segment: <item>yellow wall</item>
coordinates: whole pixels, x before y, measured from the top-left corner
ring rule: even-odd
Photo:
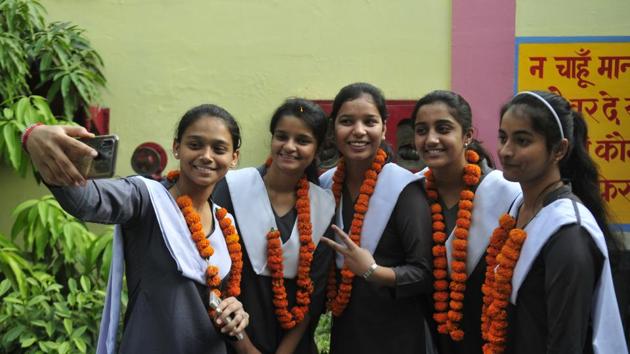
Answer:
[[[130,174],[129,160],[132,150],[141,142],[152,139],[170,148],[174,124],[186,109],[203,102],[212,102],[223,106],[235,115],[244,130],[242,167],[262,163],[268,145],[267,122],[273,110],[285,97],[297,95],[320,99],[331,98],[342,85],[359,80],[372,82],[381,87],[389,98],[414,98],[435,87],[447,87],[449,76],[450,9],[447,2],[420,2],[413,0],[391,2],[377,1],[215,1],[161,1],[45,0],[50,19],[71,21],[87,30],[87,35],[105,60],[108,89],[103,95],[103,104],[111,108],[111,130],[121,136],[119,174]]]
[[[362,0],[281,1],[225,0],[169,1],[165,0],[42,0],[51,20],[70,21],[85,29],[93,45],[103,55],[108,85],[101,102],[111,109],[111,131],[120,135],[121,143],[117,171],[120,176],[132,173],[129,163],[132,150],[141,142],[153,140],[169,148],[175,123],[186,109],[203,102],[217,102],[234,114],[242,125],[244,138],[241,166],[256,165],[264,159],[268,146],[267,121],[274,108],[286,97],[296,95],[316,99],[329,99],[345,84],[359,80],[372,82],[384,90],[388,98],[415,98],[433,89],[448,88],[450,80],[450,2],[406,0],[390,1]],[[623,0],[521,0],[517,2],[516,36],[630,35],[630,23],[624,16],[630,12],[630,2]],[[18,179],[8,168],[2,167],[0,173],[4,198],[0,202],[0,232],[8,233],[11,223],[10,212],[19,202],[45,192],[32,181]]]
[[[142,142],[154,140],[170,150],[175,123],[188,108],[204,102],[219,103],[236,116],[242,127],[244,140],[241,166],[257,165],[263,161],[268,149],[267,123],[274,109],[288,96],[302,96],[314,99],[331,99],[343,85],[356,81],[368,81],[382,88],[388,98],[416,98],[435,88],[447,88],[450,81],[450,2],[406,0],[396,1],[351,0],[295,1],[211,0],[196,1],[80,0],[43,0],[51,20],[69,21],[87,30],[87,36],[104,59],[108,88],[103,94],[102,103],[111,109],[111,131],[121,136],[117,173],[124,176],[132,173],[129,162],[133,149]],[[0,232],[8,232],[10,225],[9,211],[20,201],[33,194],[16,192],[22,189],[30,190],[34,184],[31,180],[23,181],[7,175],[11,172],[0,168],[0,178],[10,182],[16,199],[0,201]]]
[[[517,36],[630,36],[630,22],[627,17],[630,12],[630,1],[623,0],[520,0],[516,2],[517,11],[515,32]]]

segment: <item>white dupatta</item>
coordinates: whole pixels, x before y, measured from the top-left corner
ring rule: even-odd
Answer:
[[[201,284],[205,284],[205,273],[209,263],[199,255],[184,218],[174,199],[161,183],[138,176],[130,178],[138,179],[144,183],[148,189],[151,200],[164,241],[180,272],[183,276]],[[99,332],[96,354],[112,354],[116,352],[116,336],[120,312],[122,281],[124,269],[123,231],[121,225],[116,225],[114,231],[113,252],[108,280],[107,291]],[[210,258],[210,262],[219,267],[219,274],[222,279],[229,273],[231,266],[231,261],[224,237],[216,219],[215,212],[219,207],[213,204],[214,230],[210,236],[210,243],[215,250],[214,255]],[[234,221],[233,216],[228,213],[227,217]]]
[[[271,228],[278,229],[272,207],[262,178],[256,168],[244,168],[239,170],[229,171],[226,178],[241,238],[246,248],[249,259],[256,274],[270,276],[270,272],[267,266],[267,241],[266,236]],[[312,230],[312,242],[317,245],[330,223],[334,212],[334,199],[331,192],[323,189],[310,182],[309,193]],[[282,244],[284,278],[291,279],[297,275],[300,244],[297,219],[289,239]]]
[[[561,198],[544,207],[527,225],[525,229],[528,236],[522,248],[512,279],[512,291],[510,302],[516,305],[518,298],[518,292],[540,251],[544,246],[549,238],[565,225],[578,224],[588,231],[601,253],[605,258],[599,279],[596,285],[592,307],[593,345],[594,354],[623,354],[628,353],[615,294],[607,248],[604,237],[595,219],[587,208],[580,203],[565,198]],[[522,202],[522,194],[511,208],[510,215],[515,217]]]
[[[361,247],[366,249],[373,254],[381,238],[389,219],[398,200],[400,194],[407,185],[415,181],[419,180],[420,177],[399,166],[394,163],[387,163],[383,167],[378,177],[374,192],[369,200],[368,209],[366,213],[361,234]],[[332,181],[336,168],[333,168],[319,177],[323,188],[332,188]],[[335,224],[343,229],[343,198],[341,198],[336,214],[336,219]],[[336,258],[337,267],[342,268],[344,261],[343,255],[337,253]],[[342,242],[337,236],[336,238],[337,242]]]

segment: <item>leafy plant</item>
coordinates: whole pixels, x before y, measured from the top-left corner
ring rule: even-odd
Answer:
[[[104,87],[106,81],[102,72],[103,62],[101,57],[91,46],[82,29],[67,22],[54,22],[46,24],[44,17],[45,9],[37,0],[0,0],[0,79],[0,107],[10,105],[22,96],[37,94],[47,97],[56,115],[63,116],[69,120],[75,117],[87,114],[88,104],[98,101],[100,88]]]
[[[315,342],[317,346],[319,354],[328,354],[330,351],[330,337],[332,322],[331,313],[329,312],[322,315],[319,320],[318,325],[315,332]]]
[[[21,143],[21,132],[30,125],[39,122],[46,124],[69,123],[69,122],[58,121],[53,115],[46,100],[42,97],[38,96],[33,96],[29,97],[23,97],[12,104],[0,110],[0,131],[1,135],[0,144],[0,156],[24,178],[30,164],[27,154],[22,150]]]
[[[93,283],[100,283],[100,278],[104,279],[111,260],[111,247],[112,237],[111,228],[106,234],[98,236],[89,231],[82,222],[65,212],[51,195],[47,195],[37,200],[28,200],[19,205],[13,212],[15,220],[11,233],[12,240],[21,235],[22,251],[28,255],[31,260],[39,262],[46,262],[48,271],[58,275],[70,275],[74,274],[89,275]]]
[[[111,254],[112,230],[108,228],[101,236],[90,232],[83,223],[66,213],[50,195],[39,199],[26,201],[17,206],[13,213],[15,221],[9,238],[0,233],[0,352],[49,353],[94,352]],[[0,0],[0,159],[24,177],[30,166],[28,156],[21,148],[20,133],[31,124],[39,122],[47,124],[69,123],[56,119],[60,116],[69,119],[85,116],[89,105],[98,100],[99,92],[106,82],[102,72],[103,62],[100,56],[91,46],[81,29],[67,22],[45,23],[45,8],[36,0]],[[123,307],[126,303],[126,294],[122,293]]]
[[[2,352],[21,352],[30,353],[41,352],[70,353],[94,352],[105,294],[107,272],[111,259],[112,232],[110,228],[102,235],[97,235],[89,231],[83,224],[61,209],[58,203],[49,195],[37,200],[28,200],[19,205],[13,212],[15,219],[10,239],[0,233],[0,348]],[[126,304],[126,294],[123,294],[123,308]]]
[[[4,333],[0,339],[0,347],[4,352],[45,353],[53,352],[58,353],[70,353],[94,351],[100,319],[100,312],[103,306],[105,293],[101,290],[94,289],[88,277],[82,276],[77,280],[73,278],[69,279],[66,288],[55,281],[54,277],[43,271],[39,271],[35,265],[26,280],[27,296],[18,291],[11,291],[11,283],[6,279],[0,282],[0,295],[3,304],[0,308],[0,333]]]

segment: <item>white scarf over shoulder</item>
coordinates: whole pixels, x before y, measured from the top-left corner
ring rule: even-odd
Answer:
[[[484,176],[484,177],[477,187],[473,203],[472,217],[467,240],[468,244],[466,266],[466,270],[469,276],[474,271],[480,259],[484,255],[493,231],[498,225],[498,221],[500,217],[513,203],[520,193],[520,187],[518,183],[510,182],[504,179],[501,171],[493,170]],[[454,239],[454,228],[445,243],[447,254],[449,274],[451,270],[452,252],[452,243]],[[417,173],[423,178],[426,169]]]
[[[512,292],[510,300],[513,304],[517,303],[519,290],[539,253],[549,238],[553,235],[563,226],[573,224],[578,224],[590,234],[601,253],[605,258],[599,279],[595,289],[594,300],[592,305],[593,347],[595,353],[602,354],[623,354],[628,353],[626,345],[614,288],[606,243],[603,234],[589,210],[582,204],[566,198],[561,198],[544,207],[529,223],[525,229],[528,236],[524,244],[512,278]],[[519,197],[510,210],[511,216],[516,216],[518,209],[522,202],[522,196]]]
[[[415,181],[419,180],[419,176],[413,174],[407,170],[393,163],[387,163],[383,167],[378,177],[374,192],[369,200],[368,209],[366,213],[361,234],[361,247],[366,249],[373,254],[378,244],[398,200],[400,194],[407,185]],[[323,188],[332,188],[332,181],[336,168],[333,168],[319,177]],[[335,224],[343,229],[343,198],[341,198],[340,203],[337,209]],[[344,261],[343,255],[337,253],[336,258],[337,267],[342,268]],[[342,241],[337,238],[338,243]]]
[[[255,274],[269,276],[270,272],[267,266],[267,241],[266,236],[271,228],[278,229],[271,203],[262,177],[256,168],[245,168],[228,172],[226,178],[241,238],[244,244]],[[312,230],[312,241],[316,246],[330,224],[334,211],[334,199],[331,192],[309,182],[309,193]],[[282,244],[284,277],[288,279],[294,278],[297,274],[300,242],[299,237],[298,224],[296,220],[289,239]]]

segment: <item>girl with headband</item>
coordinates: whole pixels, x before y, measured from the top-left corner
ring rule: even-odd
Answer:
[[[562,97],[546,92],[521,92],[511,99],[501,110],[498,153],[503,167],[505,179],[519,183],[523,192],[499,221],[499,225],[492,234],[486,258],[486,276],[483,287],[482,330],[484,353],[598,353],[623,354],[627,351],[611,275],[607,245],[612,239],[598,185],[598,170],[586,151],[587,126],[581,114],[571,110],[570,104]]]
[[[381,148],[386,128],[387,110],[382,92],[371,84],[355,83],[342,88],[335,98],[331,114],[337,146],[343,157],[334,169],[321,176],[322,185],[332,188],[337,204],[336,221],[337,240],[324,239],[337,253],[335,265],[331,270],[328,293],[329,305],[333,315],[331,338],[331,353],[410,353],[425,353],[425,315],[429,307],[426,296],[432,290],[431,262],[430,213],[417,176],[387,160],[387,155]]]
[[[433,300],[433,318],[437,326],[438,335],[436,345],[441,353],[481,353],[482,342],[480,328],[482,296],[481,288],[486,268],[484,256],[492,230],[496,227],[498,217],[507,209],[520,192],[519,184],[506,181],[500,171],[494,170],[492,160],[479,142],[474,139],[471,108],[467,101],[456,92],[437,90],[425,95],[416,103],[413,113],[416,149],[428,167],[418,174],[423,178],[421,183],[430,201],[433,220],[433,263],[434,267]]]

